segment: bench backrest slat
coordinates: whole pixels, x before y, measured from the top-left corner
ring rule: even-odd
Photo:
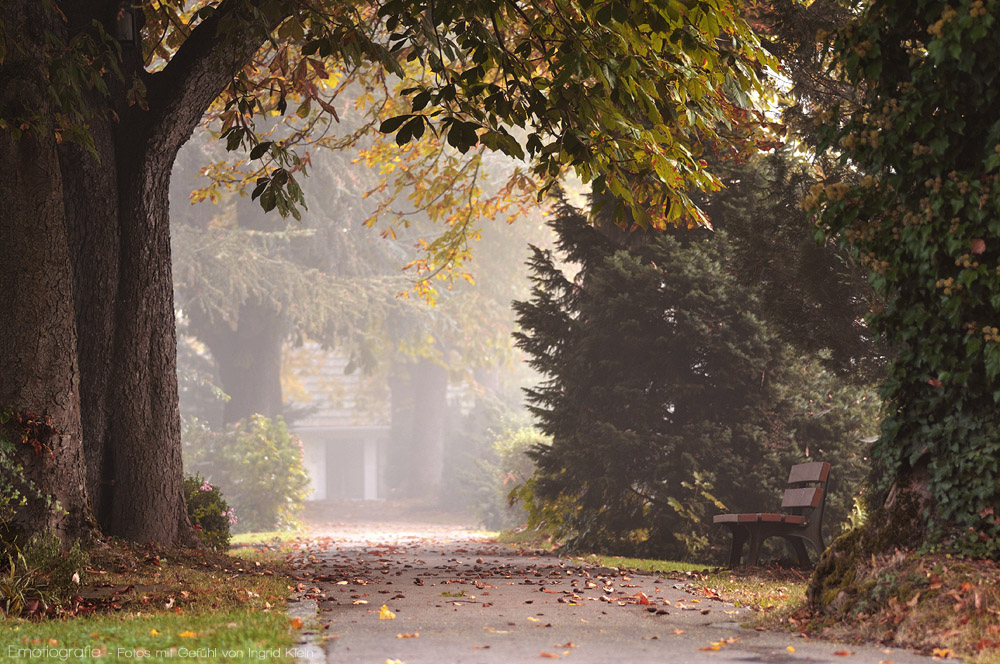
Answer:
[[[828,479],[830,468],[830,464],[826,462],[811,462],[792,466],[787,482],[789,484],[796,484],[806,482],[818,482],[825,483]]]
[[[785,490],[781,506],[783,508],[816,508],[821,505],[824,492],[822,488],[816,487],[810,488],[791,488]]]

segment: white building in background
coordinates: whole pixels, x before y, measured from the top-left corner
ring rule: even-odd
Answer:
[[[390,432],[390,401],[384,381],[363,376],[361,372],[345,373],[349,358],[334,352],[325,351],[315,344],[308,343],[300,347],[286,349],[285,366],[290,368],[283,377],[285,400],[294,410],[306,409],[304,415],[294,417],[290,430],[302,440],[304,447],[304,463],[311,482],[310,500],[376,500],[384,497],[383,471]]]

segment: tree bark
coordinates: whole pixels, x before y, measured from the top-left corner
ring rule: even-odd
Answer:
[[[96,119],[90,126],[95,150],[100,157],[100,164],[81,146],[69,143],[60,146],[59,154],[63,187],[63,200],[68,228],[73,267],[73,292],[77,326],[83,336],[77,347],[81,389],[81,422],[85,447],[87,487],[92,507],[98,522],[106,524],[114,493],[108,490],[112,481],[110,458],[105,452],[105,442],[113,405],[106,402],[112,379],[115,296],[119,283],[118,188],[116,177],[116,156],[112,128],[106,120]]]
[[[0,135],[0,196],[5,208],[0,224],[0,396],[0,407],[11,407],[20,413],[47,418],[51,425],[38,429],[40,447],[32,449],[19,443],[24,429],[13,421],[7,423],[2,434],[16,445],[15,457],[24,467],[24,477],[13,477],[12,468],[1,468],[4,483],[9,481],[29,497],[29,504],[17,514],[12,525],[16,534],[55,533],[64,543],[90,533],[92,521],[88,508],[81,424],[76,322],[74,318],[71,261],[56,140],[51,122],[29,130],[18,140],[7,130]],[[34,0],[7,3],[1,37],[11,47],[0,70],[0,106],[10,115],[38,113],[43,119],[50,116],[41,45],[47,32],[61,28]],[[21,481],[28,480],[59,507],[41,498]]]
[[[29,529],[53,531],[70,540],[90,528],[88,486],[104,533],[142,542],[191,545],[197,541],[187,518],[183,494],[168,216],[168,186],[172,161],[208,107],[257,49],[266,31],[243,0],[223,0],[212,15],[195,27],[166,67],[155,75],[145,72],[138,43],[121,43],[121,77],[107,73],[107,95],[84,89],[68,111],[84,116],[94,155],[78,146],[57,146],[56,109],[50,106],[50,75],[52,38],[66,42],[87,32],[101,45],[92,25],[97,21],[113,36],[121,4],[115,0],[55,3],[60,11],[34,0],[9,0],[4,4],[3,41],[8,50],[0,74],[0,116],[7,124],[0,139],[0,190],[5,204],[0,247],[3,315],[0,324],[0,404],[49,417],[53,428],[41,442],[52,450],[29,460],[28,469],[41,488],[59,500],[62,510],[37,504],[23,514]],[[42,118],[44,126],[15,135],[24,117]],[[144,104],[131,103],[129,93],[144,86],[147,92]],[[69,58],[70,66],[87,66]]]

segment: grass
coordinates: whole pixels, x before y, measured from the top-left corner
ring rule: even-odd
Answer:
[[[801,607],[805,600],[807,577],[795,571],[776,567],[749,568],[738,570],[707,568],[703,565],[683,562],[619,557],[591,554],[580,558],[583,562],[665,576],[683,581],[692,592],[717,596],[737,606],[746,607],[756,612],[772,612],[789,613]]]
[[[631,558],[594,554],[587,554],[573,558],[586,563],[638,572],[661,575],[682,581],[692,593],[715,595],[737,606],[746,607],[760,614],[767,614],[770,621],[779,620],[800,608],[804,604],[808,574],[775,566],[732,570],[686,562]],[[521,548],[531,548],[554,552],[558,550],[551,540],[539,537],[538,533],[528,530],[500,532],[495,539],[501,543]],[[756,619],[751,623],[755,625],[763,619]]]
[[[96,655],[152,662],[194,661],[198,662],[266,660],[275,664],[292,661],[285,651],[295,643],[294,629],[284,610],[292,584],[283,567],[284,553],[279,550],[242,549],[237,556],[189,550],[170,550],[130,545],[122,542],[102,542],[90,552],[90,565],[84,572],[75,597],[64,602],[55,616],[43,620],[6,618],[0,625],[0,662],[55,661],[83,661]]]
[[[296,529],[278,530],[235,534],[231,538],[231,545],[237,547],[249,545],[281,542],[294,539],[302,535],[304,531]]]
[[[288,620],[282,611],[261,612],[238,609],[234,610],[177,614],[168,612],[115,614],[34,622],[21,620],[8,621],[0,626],[0,662],[81,661],[97,656],[123,660],[133,659],[148,662],[252,660],[255,654],[269,654],[256,659],[276,663],[293,661],[284,653],[293,643]]]

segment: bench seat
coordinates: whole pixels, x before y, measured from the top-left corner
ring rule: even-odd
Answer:
[[[749,543],[748,565],[757,565],[763,543],[770,537],[778,536],[786,540],[793,549],[800,564],[810,565],[809,557],[805,545],[806,541],[819,553],[825,549],[821,531],[822,517],[830,468],[830,464],[825,462],[812,462],[792,466],[781,504],[781,512],[759,512],[719,514],[713,517],[713,522],[731,530],[733,537],[729,560],[729,568],[739,567],[744,544]]]
[[[745,513],[743,514],[724,514],[716,515],[713,519],[713,523],[748,523],[767,522],[786,523],[800,525],[806,524],[805,517],[798,515],[778,513]]]

